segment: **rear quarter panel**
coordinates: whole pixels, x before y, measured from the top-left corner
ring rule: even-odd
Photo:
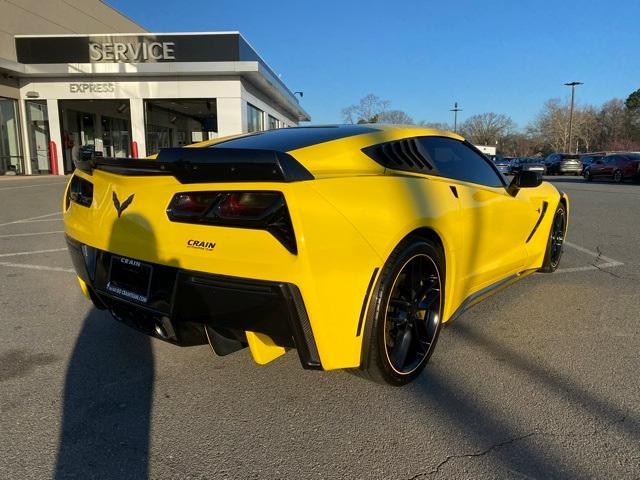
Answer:
[[[458,223],[458,201],[451,191],[449,183],[445,179],[414,176],[388,176],[359,177],[348,179],[329,179],[313,182],[312,186],[319,194],[336,208],[362,235],[380,258],[380,268],[394,249],[407,235],[420,228],[428,228],[434,231],[442,240],[446,261],[446,283],[447,293],[444,309],[444,319],[448,318],[460,301],[460,293],[455,282],[458,278],[456,256],[460,246],[460,227]]]

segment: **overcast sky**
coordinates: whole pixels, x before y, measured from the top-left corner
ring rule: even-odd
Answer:
[[[153,32],[239,30],[292,90],[304,90],[303,105],[312,116],[313,123],[341,122],[340,110],[368,93],[374,93],[392,102],[392,108],[403,109],[417,121],[452,122],[450,109],[456,100],[463,109],[459,118],[488,111],[509,114],[521,127],[533,118],[544,101],[553,97],[567,97],[569,89],[562,84],[575,79],[586,83],[577,90],[578,102],[597,104],[615,97],[624,98],[640,85],[640,0],[583,1],[459,1],[455,2],[368,0],[279,1],[225,0],[108,0],[111,4]]]

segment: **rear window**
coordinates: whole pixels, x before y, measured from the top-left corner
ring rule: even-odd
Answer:
[[[577,155],[562,155],[562,160],[579,160],[579,156]]]
[[[224,141],[211,146],[211,148],[227,148],[273,150],[285,152],[321,143],[357,135],[376,132],[380,130],[371,127],[356,125],[340,126],[296,127],[271,130]]]

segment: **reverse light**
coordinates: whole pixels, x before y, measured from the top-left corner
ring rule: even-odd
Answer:
[[[66,204],[66,208],[68,209],[71,202],[78,204],[85,207],[90,207],[93,199],[93,184],[89,181],[77,176],[73,176],[70,183],[67,193]]]
[[[214,192],[183,192],[174,195],[167,209],[168,218],[172,221],[177,222],[266,230],[270,233],[292,253],[297,254],[297,246],[292,224],[286,203],[282,193],[273,191],[236,191]]]

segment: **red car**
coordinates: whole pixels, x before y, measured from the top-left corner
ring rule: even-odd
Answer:
[[[631,179],[636,181],[640,181],[640,153],[616,153],[597,159],[591,164],[585,167],[583,174],[585,180],[590,181],[599,178],[610,179],[617,183],[619,183],[626,179]]]

